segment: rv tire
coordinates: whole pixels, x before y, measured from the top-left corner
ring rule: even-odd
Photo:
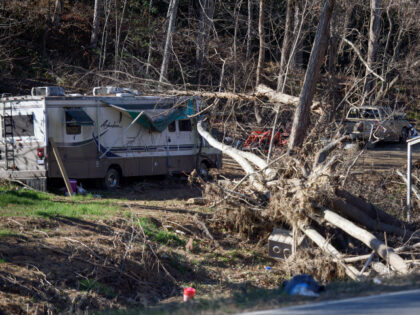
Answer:
[[[109,168],[104,178],[104,186],[105,188],[110,190],[115,189],[119,186],[121,175],[119,171],[113,168]]]
[[[199,167],[199,174],[202,178],[207,179],[209,171],[209,168],[208,163],[204,162],[206,161],[201,161]]]

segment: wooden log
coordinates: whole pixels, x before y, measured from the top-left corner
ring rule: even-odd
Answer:
[[[365,254],[367,255],[363,255],[352,257],[346,257],[342,259],[345,262],[356,262],[367,259],[372,255],[370,254]]]
[[[342,217],[334,212],[330,210],[324,210],[323,218],[328,222],[344,231],[348,234],[364,243],[367,246],[375,251],[375,252],[392,266],[400,273],[404,274],[408,273],[408,267],[405,261],[397,254],[396,254],[392,248],[386,246],[383,242],[378,239],[371,233],[363,229],[356,225],[352,222]]]
[[[274,90],[265,85],[261,84],[259,84],[256,89],[256,91],[255,95],[259,97],[266,97],[271,101],[269,102],[287,104],[295,106],[297,106],[299,102],[299,97],[294,96],[279,92],[277,92]],[[314,111],[318,112],[320,114],[322,113],[321,104],[320,102],[316,101],[314,102],[313,102],[311,106],[311,110]]]
[[[373,262],[372,265],[371,264],[373,270],[381,275],[383,275],[389,273],[389,269],[381,262]]]
[[[338,197],[344,198],[345,201],[353,205],[364,212],[366,214],[370,216],[371,218],[387,224],[394,225],[408,229],[408,224],[400,220],[369,203],[362,199],[351,194],[345,190],[337,189],[335,192]]]
[[[70,196],[74,195],[73,194],[73,191],[71,186],[69,180],[65,167],[62,161],[61,156],[53,138],[49,138],[49,142],[51,146],[60,171],[69,195]]]
[[[360,280],[360,277],[354,267],[346,265],[341,259],[342,255],[338,250],[334,247],[320,234],[314,229],[309,227],[302,226],[300,228],[305,235],[310,239],[323,251],[332,256],[335,261],[344,267],[346,274],[352,279],[356,281]]]
[[[213,147],[219,150],[228,155],[236,161],[249,176],[250,182],[256,190],[265,194],[269,194],[267,188],[263,185],[261,181],[262,179],[260,175],[256,173],[254,169],[250,164],[244,157],[237,153],[238,150],[228,145],[222,143],[218,141],[211,136],[209,132],[205,131],[202,125],[202,121],[199,121],[197,125],[197,130],[200,135]]]
[[[370,230],[374,230],[385,231],[385,232],[404,237],[408,237],[409,235],[407,231],[393,225],[386,224],[379,221],[376,221],[360,210],[356,207],[351,204],[347,203],[341,199],[333,199],[332,202],[335,210],[336,210],[349,219],[362,225],[366,227]]]
[[[414,185],[412,185],[411,188],[411,190],[414,194],[419,201],[420,199],[420,193]],[[396,172],[403,180],[406,184],[408,184],[406,176],[404,176],[398,169]]]
[[[214,98],[235,100],[250,101],[258,101],[262,97],[267,97],[270,102],[276,103],[280,103],[290,105],[296,107],[299,101],[299,97],[294,96],[279,92],[275,92],[273,89],[261,84],[257,86],[255,93],[243,93],[221,92],[198,91],[188,90],[170,90],[164,91],[158,95],[162,95],[164,93],[171,96],[175,95],[182,96],[180,95],[191,96],[197,96],[205,98]],[[320,113],[321,109],[321,102],[313,102],[311,108],[314,111]]]

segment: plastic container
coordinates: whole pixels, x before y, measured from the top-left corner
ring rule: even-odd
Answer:
[[[184,302],[188,302],[186,301],[193,299],[196,292],[196,290],[195,289],[191,287],[186,287],[188,288],[184,288],[184,293],[183,298],[184,296]]]
[[[69,179],[69,182],[72,189],[73,193],[76,193],[77,191],[77,180],[71,179]]]

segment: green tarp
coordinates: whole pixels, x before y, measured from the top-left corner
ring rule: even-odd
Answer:
[[[136,122],[146,128],[153,131],[161,132],[165,130],[170,123],[177,120],[187,119],[195,113],[194,108],[194,100],[190,99],[183,104],[179,105],[175,108],[165,110],[165,112],[161,114],[157,114],[151,117],[150,115],[143,111],[143,113],[137,120]],[[123,111],[129,114],[133,120],[142,112],[142,110],[133,109],[131,105],[129,109],[122,106],[108,104],[111,106],[121,111]]]

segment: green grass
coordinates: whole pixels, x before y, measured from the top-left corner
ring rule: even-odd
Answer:
[[[11,190],[11,186],[0,186],[0,216],[35,216],[48,217],[59,216],[76,217],[89,216],[100,217],[118,212],[119,207],[112,206],[109,202],[105,202],[102,200],[95,200],[90,196],[76,196],[62,200],[54,200],[57,196],[52,194],[23,189],[19,190]]]
[[[158,228],[154,222],[149,218],[139,218],[138,223],[143,229],[145,234],[148,238],[157,242],[164,245],[177,246],[181,246],[185,245],[185,241],[181,239],[176,235],[172,232],[169,232]]]
[[[15,232],[9,229],[0,229],[0,239],[7,237],[14,237],[19,235]]]
[[[92,291],[110,298],[115,298],[116,294],[113,289],[93,279],[83,279],[79,281],[79,286],[82,291]]]

